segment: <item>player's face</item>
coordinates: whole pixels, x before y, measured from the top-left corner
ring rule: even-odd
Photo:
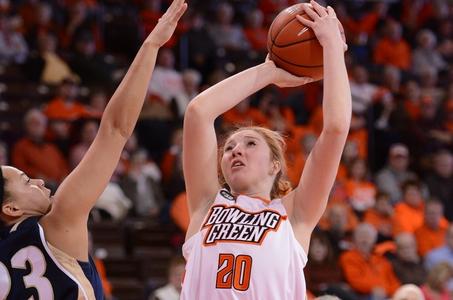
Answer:
[[[6,211],[6,214],[10,214],[14,217],[19,217],[23,215],[43,215],[49,212],[51,207],[50,190],[44,186],[44,181],[40,179],[31,179],[23,172],[13,167],[5,166],[1,168],[6,181],[5,189],[10,196],[12,200],[10,203],[12,209]]]
[[[274,179],[277,171],[271,159],[271,152],[269,146],[260,134],[252,130],[243,130],[234,134],[227,139],[223,150],[223,154],[221,162],[221,167],[223,175],[227,183],[233,192],[240,193],[262,186],[272,185]]]

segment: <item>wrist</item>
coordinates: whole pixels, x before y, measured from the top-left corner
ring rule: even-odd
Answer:
[[[143,44],[143,47],[150,48],[155,48],[153,49],[157,50],[162,46],[157,42],[152,39],[153,38],[148,38],[148,40],[147,38]]]
[[[275,71],[276,67],[274,62],[269,60],[257,66],[259,69],[258,73],[260,77],[264,80],[265,85],[268,85],[274,83]]]
[[[343,51],[344,40],[342,38],[338,32],[337,36],[333,36],[329,37],[326,38],[321,41],[320,39],[320,42],[321,44],[324,49],[338,49],[342,51]]]

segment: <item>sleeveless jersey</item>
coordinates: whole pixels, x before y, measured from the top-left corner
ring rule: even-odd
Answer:
[[[43,229],[40,225],[38,217],[31,217],[13,226],[0,229],[0,300],[24,300],[28,299],[41,300],[77,300],[81,299],[92,300],[98,300],[103,299],[103,294],[101,282],[92,259],[88,262],[79,262],[46,242]]]
[[[181,300],[208,299],[224,300],[241,299],[278,300],[301,300],[306,299],[306,288],[303,270],[307,261],[306,253],[300,244],[296,239],[284,207],[280,199],[268,201],[241,195],[235,198],[227,190],[221,189],[218,194],[203,223],[201,230],[187,240],[183,246],[183,254],[187,262],[185,276],[183,281]]]

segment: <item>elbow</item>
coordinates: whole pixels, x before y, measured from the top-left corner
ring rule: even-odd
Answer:
[[[124,124],[124,122],[102,122],[100,128],[99,127],[99,132],[112,137],[120,137],[126,140],[130,138],[132,135],[134,130],[134,126],[128,124]]]
[[[347,136],[349,133],[350,128],[349,123],[345,124],[337,125],[332,124],[325,126],[322,131],[326,133],[331,135],[342,136]]]
[[[215,117],[212,117],[208,110],[207,110],[205,106],[202,105],[201,101],[197,101],[197,98],[193,99],[188,105],[186,109],[185,116],[184,115],[185,120],[195,120],[199,121],[203,120],[210,121],[214,121]]]

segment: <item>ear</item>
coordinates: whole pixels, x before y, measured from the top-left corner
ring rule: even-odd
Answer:
[[[275,160],[272,162],[271,173],[273,175],[279,174],[278,173],[281,169],[281,165],[279,161]]]
[[[23,215],[23,211],[21,210],[19,206],[18,206],[13,202],[8,202],[2,206],[2,213],[6,215],[6,216],[13,217],[15,218],[20,217]]]

